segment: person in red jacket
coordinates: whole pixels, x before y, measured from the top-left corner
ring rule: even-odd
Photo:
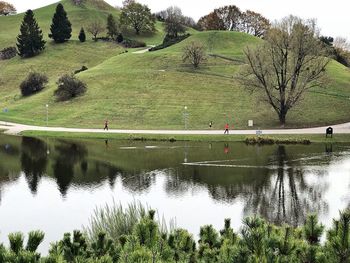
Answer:
[[[227,123],[226,122],[224,134],[229,134],[229,124]]]

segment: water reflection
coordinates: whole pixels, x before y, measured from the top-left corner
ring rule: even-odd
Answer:
[[[21,168],[26,178],[29,188],[34,195],[37,191],[37,187],[41,177],[46,173],[46,169],[48,161],[47,154],[47,144],[41,140],[33,138],[23,137],[21,145]]]
[[[119,184],[129,195],[149,195],[162,182],[162,191],[166,193],[167,198],[181,200],[188,194],[195,196],[197,192],[206,192],[215,202],[231,205],[237,203],[241,204],[243,215],[259,214],[277,224],[288,223],[296,226],[302,223],[309,212],[316,212],[326,215],[330,205],[325,196],[330,186],[328,167],[340,158],[349,158],[349,152],[340,146],[330,144],[306,146],[274,146],[258,147],[241,144],[201,143],[186,144],[178,143],[155,143],[149,146],[143,143],[119,142],[105,140],[95,141],[44,140],[25,137],[21,138],[0,136],[0,209],[4,191],[12,184],[16,184],[23,174],[31,194],[35,197],[38,193],[38,186],[45,177],[55,183],[63,199],[69,202],[71,187],[90,191],[102,188],[105,182],[109,184],[110,194]]]

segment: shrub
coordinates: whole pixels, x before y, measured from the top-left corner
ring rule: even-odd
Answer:
[[[31,72],[27,77],[20,85],[20,89],[23,96],[29,96],[40,91],[45,88],[45,84],[49,83],[48,82],[48,77],[43,74],[42,74],[35,72]]]
[[[122,45],[126,48],[133,48],[146,47],[146,43],[143,43],[145,42],[130,39],[124,38],[123,42],[122,40]]]
[[[10,59],[16,56],[17,52],[17,49],[14,47],[7,47],[0,51],[0,60],[3,60]]]
[[[184,40],[190,36],[190,34],[187,34],[183,35],[175,37],[175,38],[168,35],[166,35],[164,39],[162,44],[154,47],[149,50],[150,51],[155,51],[163,49],[171,46],[180,42]]]
[[[193,41],[185,46],[183,49],[183,62],[189,62],[194,68],[198,68],[200,64],[204,62],[206,59],[206,54],[205,49],[202,43]]]
[[[119,43],[122,43],[124,39],[124,38],[122,34],[118,34],[117,39],[116,37],[116,41]]]
[[[87,67],[83,65],[82,68],[74,71],[74,74],[77,74],[84,71],[88,70],[88,68]]]
[[[57,82],[58,87],[55,91],[54,94],[57,98],[58,101],[65,101],[79,96],[85,93],[87,89],[87,88],[86,84],[75,77],[67,74],[59,78]]]
[[[79,34],[78,39],[79,37],[80,42],[85,42],[86,40],[86,35],[83,27],[82,27]]]
[[[307,145],[311,144],[311,141],[309,139],[305,139],[289,138],[281,139],[269,137],[264,137],[256,136],[254,137],[248,137],[245,139],[245,143],[248,145],[263,145],[282,144],[300,144]]]

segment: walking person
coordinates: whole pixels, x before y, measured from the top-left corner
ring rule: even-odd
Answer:
[[[209,127],[211,130],[213,123],[213,121],[210,121],[209,123]]]
[[[105,121],[104,130],[107,130],[107,132],[109,128],[108,125],[108,120]]]
[[[226,122],[224,134],[229,134],[229,124],[227,123]]]

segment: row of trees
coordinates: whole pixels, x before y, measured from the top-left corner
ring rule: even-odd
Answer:
[[[331,37],[321,36],[320,39],[324,44],[327,51],[327,55],[331,58],[346,66],[346,67],[350,67],[350,44],[347,40],[347,39],[340,37],[335,38]]]
[[[198,23],[198,27],[202,30],[223,30],[238,31],[247,33],[259,37],[263,37],[266,32],[270,27],[270,23],[268,19],[256,12],[248,10],[246,12],[242,12],[237,6],[233,5],[229,5],[216,9],[209,14],[199,19]]]
[[[17,38],[17,44],[18,54],[22,57],[30,57],[34,56],[44,50],[46,42],[43,38],[43,34],[35,18],[32,10],[27,10],[24,16],[20,29],[20,33]],[[63,5],[59,3],[56,8],[56,11],[53,17],[49,37],[53,39],[57,43],[62,43],[70,39],[72,30],[71,24],[64,9]]]
[[[51,244],[51,248],[47,257],[43,257],[36,251],[44,238],[44,233],[40,231],[30,232],[25,245],[23,233],[13,233],[9,235],[10,246],[8,250],[4,245],[0,245],[0,262],[42,263],[95,262],[115,263],[138,262],[166,262],[173,263],[180,262],[241,263],[254,262],[329,263],[350,262],[350,213],[346,211],[340,214],[340,218],[334,221],[333,225],[327,232],[327,237],[324,244],[319,243],[324,232],[324,226],[319,223],[317,216],[313,215],[309,216],[304,225],[296,229],[287,225],[280,227],[269,223],[262,219],[255,217],[245,218],[240,232],[236,233],[231,226],[230,220],[226,219],[223,229],[218,231],[211,225],[201,226],[198,244],[187,230],[178,228],[167,232],[155,219],[155,211],[151,210],[146,213],[142,212],[140,219],[138,214],[132,214],[126,221],[127,213],[122,212],[118,215],[118,220],[111,220],[103,223],[108,225],[112,224],[113,228],[108,228],[89,239],[85,234],[79,231],[74,231],[72,235],[66,232],[62,240]],[[133,227],[128,227],[131,223]]]
[[[134,29],[136,34],[148,31],[153,32],[155,29],[155,17],[147,6],[139,3],[133,0],[129,0],[124,2],[120,18],[120,28],[115,18],[111,13],[107,18],[107,26],[105,26],[98,20],[92,21],[87,27],[87,31],[92,34],[94,40],[96,41],[99,34],[107,29],[107,36],[112,39],[122,41],[121,31],[121,27],[130,27]],[[45,42],[43,39],[43,34],[35,18],[32,10],[28,10],[25,14],[20,30],[20,34],[17,38],[17,44],[18,52],[21,57],[31,57],[41,52],[45,47]],[[72,25],[62,4],[59,3],[53,16],[49,37],[57,43],[63,43],[67,41],[71,38],[72,29]],[[82,43],[86,40],[85,30],[82,27],[78,37]]]

